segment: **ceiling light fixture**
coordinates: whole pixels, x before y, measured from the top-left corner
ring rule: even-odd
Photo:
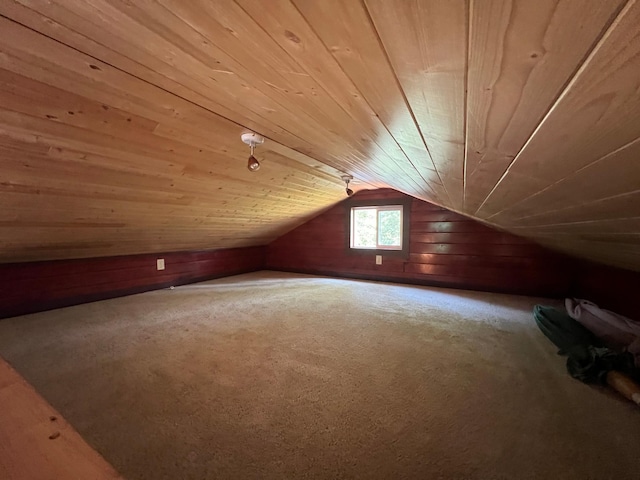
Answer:
[[[345,183],[346,187],[345,191],[346,193],[349,197],[353,195],[354,191],[348,187],[351,180],[353,180],[353,176],[351,175],[346,174],[341,176],[341,178]]]
[[[247,167],[249,171],[254,172],[260,169],[260,163],[254,156],[254,150],[256,146],[264,143],[264,137],[252,132],[246,132],[241,135],[242,141],[250,146],[250,155],[248,159]]]

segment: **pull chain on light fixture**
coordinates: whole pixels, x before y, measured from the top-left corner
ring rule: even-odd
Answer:
[[[260,166],[259,161],[255,158],[254,154],[254,150],[256,146],[264,143],[264,137],[252,132],[242,133],[241,137],[242,141],[250,146],[250,155],[248,159],[247,167],[249,171],[254,172],[259,170]]]

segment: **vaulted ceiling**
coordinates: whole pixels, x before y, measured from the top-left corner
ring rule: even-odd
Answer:
[[[390,187],[576,255],[640,271],[640,0],[156,0],[3,0],[0,4],[0,256],[2,262],[264,244],[345,197],[340,173],[353,174],[359,188]],[[268,138],[256,153],[263,167],[253,174],[246,169],[247,150],[239,135],[250,129]]]

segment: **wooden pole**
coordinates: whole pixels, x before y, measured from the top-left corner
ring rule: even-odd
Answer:
[[[640,386],[636,382],[626,375],[620,372],[611,370],[613,371],[607,372],[606,381],[608,385],[628,399],[640,406]]]

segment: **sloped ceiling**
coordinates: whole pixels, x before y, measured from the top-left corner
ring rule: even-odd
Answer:
[[[128,1],[124,0],[4,0],[0,5],[0,262],[264,244],[344,197],[340,171],[355,175],[361,189],[387,186],[582,257],[640,271],[640,0],[189,0]],[[247,150],[238,137],[250,129],[269,139],[256,153],[264,165],[256,174],[246,171]]]

